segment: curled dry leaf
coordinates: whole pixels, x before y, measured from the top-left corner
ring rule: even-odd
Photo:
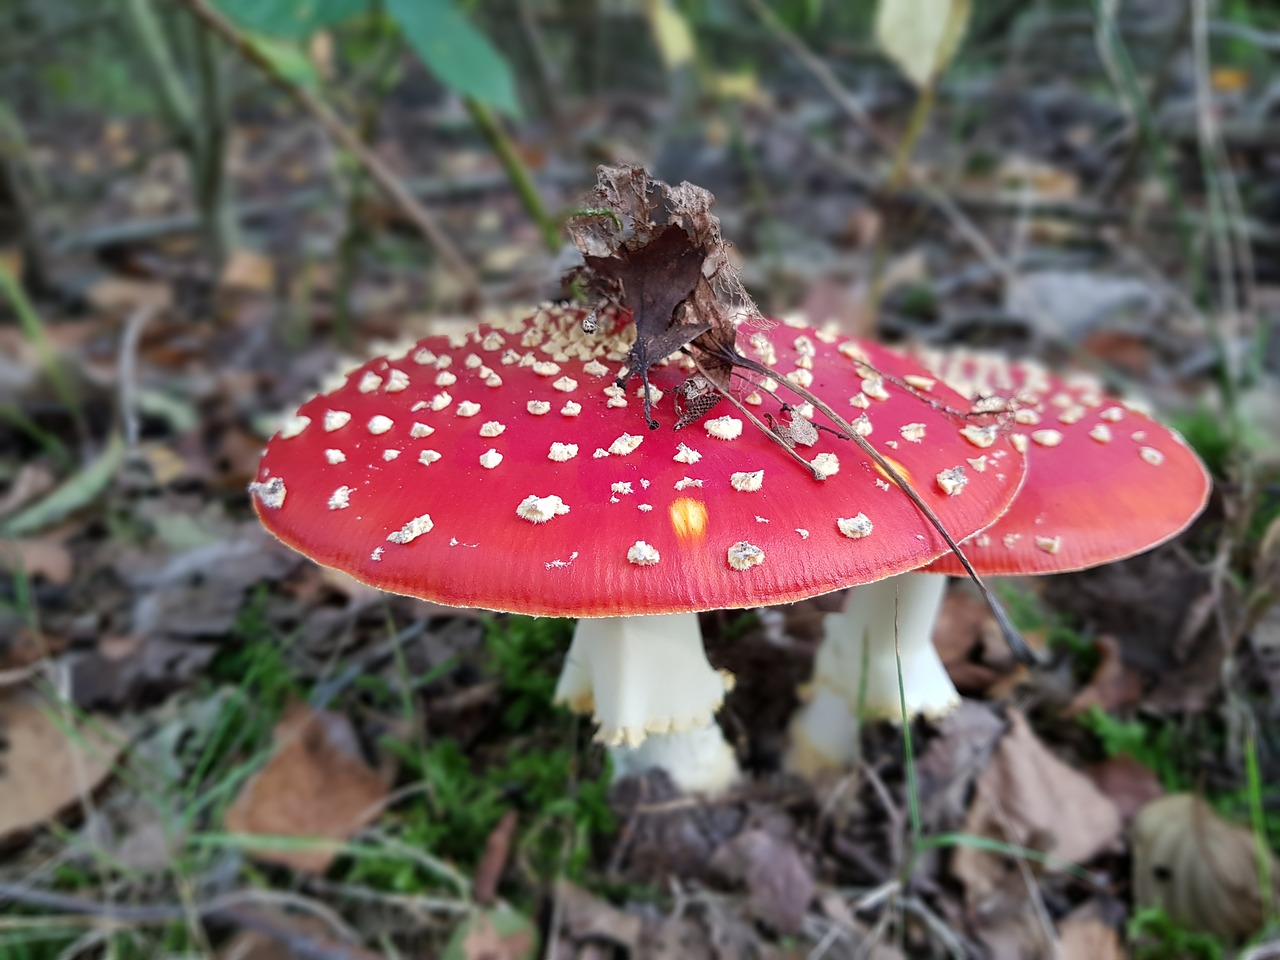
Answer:
[[[291,705],[273,733],[275,754],[247,784],[226,813],[226,828],[232,832],[336,841],[347,840],[377,816],[388,785],[382,774],[370,767],[361,756],[355,732],[346,716],[326,711],[316,711],[301,703]],[[254,857],[308,872],[324,873],[336,855],[330,845],[318,845],[315,849],[253,850]]]
[[[1039,740],[1019,712],[1009,710],[1010,728],[977,781],[975,794],[963,828],[966,834],[992,838],[1039,851],[1058,859],[1082,865],[1118,840],[1121,824],[1118,809],[1088,778],[1064,764]],[[967,845],[957,848],[952,865],[954,874],[964,883],[970,909],[987,914],[1019,911],[1025,903],[1025,887],[1019,871],[1006,871],[1002,857]]]
[[[124,737],[104,719],[94,718],[92,723],[80,723],[72,715],[60,716],[57,707],[31,689],[22,688],[0,694],[0,846],[53,819],[98,788],[109,773],[124,744]]]
[[[1269,911],[1263,900],[1254,835],[1248,830],[1223,821],[1201,798],[1190,794],[1174,794],[1147,805],[1139,815],[1134,826],[1133,885],[1136,905],[1162,909],[1171,919],[1191,929],[1204,931],[1232,943],[1248,937],[1261,927]],[[1272,857],[1270,872],[1273,885],[1271,909],[1275,911],[1280,894],[1280,864]]]
[[[649,368],[688,344],[698,351],[705,370],[716,380],[715,387],[728,390],[732,364],[726,361],[721,351],[733,352],[736,335],[734,315],[758,316],[759,312],[743,285],[735,267],[731,264],[717,218],[709,212],[715,198],[710,192],[686,182],[673,186],[652,178],[642,167],[623,164],[598,167],[598,185],[583,201],[583,210],[569,222],[569,233],[584,258],[583,278],[592,292],[625,305],[632,313],[638,334],[627,356],[627,377],[639,376],[647,387]],[[717,397],[692,378],[684,392],[691,401],[689,423],[699,418]]]

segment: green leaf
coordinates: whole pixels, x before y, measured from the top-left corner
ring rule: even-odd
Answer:
[[[500,958],[504,960],[532,960],[536,954],[537,940],[536,928],[527,918],[508,907],[498,906],[488,909],[481,909],[470,915],[458,925],[443,952],[443,960],[482,960],[487,957]]]
[[[458,94],[470,97],[512,115],[520,114],[510,67],[503,56],[461,13],[450,0],[386,0],[387,11],[403,31],[413,49],[441,83]]]
[[[876,40],[881,49],[917,87],[923,88],[933,84],[955,55],[965,34],[971,11],[971,0],[879,0],[876,19]]]
[[[354,16],[364,11],[369,6],[369,0],[215,0],[216,6],[239,25],[249,31],[286,39],[302,39],[318,30]]]
[[[124,459],[125,447],[119,435],[115,433],[98,458],[68,479],[40,500],[0,524],[0,533],[10,536],[18,536],[36,532],[53,524],[95,500],[111,483]]]
[[[270,61],[273,67],[279,74],[292,83],[305,88],[314,89],[320,87],[320,78],[313,63],[305,51],[294,42],[279,40],[267,36],[246,34],[246,40],[265,58]]]

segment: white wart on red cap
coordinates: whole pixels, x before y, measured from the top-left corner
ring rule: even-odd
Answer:
[[[635,328],[607,311],[588,335],[577,309],[543,308],[533,315],[483,325],[464,337],[423,339],[403,355],[373,359],[350,373],[344,386],[309,400],[269,443],[252,488],[256,509],[268,529],[297,550],[379,588],[449,604],[551,616],[610,616],[749,606],[790,601],[915,568],[946,552],[943,539],[858,447],[825,431],[794,430],[798,452],[830,479],[818,481],[726,401],[694,425],[675,432],[674,390],[691,374],[679,357],[652,368],[652,411],[661,428],[646,430],[636,380],[623,389],[615,385]],[[814,391],[854,421],[859,433],[891,459],[958,539],[986,526],[1011,502],[1021,480],[1022,460],[1002,438],[975,452],[944,408],[963,400],[896,353],[803,328],[779,325],[765,331],[743,326],[739,341],[745,352]],[[742,400],[753,411],[781,416],[778,402],[747,383]],[[919,396],[894,384],[893,378],[913,384]]]
[[[999,420],[1012,428],[1011,440],[1027,453],[1027,478],[1014,504],[1000,520],[964,544],[966,554],[980,574],[1047,574],[1087,568],[1142,552],[1178,534],[1201,512],[1208,498],[1211,480],[1203,464],[1178,433],[1130,406],[1106,395],[1100,383],[1089,374],[1060,379],[1035,363],[1011,361],[997,354],[956,351],[918,351],[916,356],[942,380],[968,398],[970,408],[992,424]],[[928,568],[929,572],[963,575],[954,556],[944,556]],[[975,425],[971,438],[980,443],[985,426]]]

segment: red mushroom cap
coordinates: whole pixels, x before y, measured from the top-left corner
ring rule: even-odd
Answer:
[[[823,430],[795,450],[831,475],[820,482],[726,400],[695,424],[676,432],[673,392],[690,374],[682,358],[652,367],[653,411],[661,429],[646,430],[636,379],[624,391],[614,385],[636,327],[607,312],[588,336],[579,310],[543,307],[536,315],[480,327],[464,337],[422,339],[404,355],[373,359],[351,372],[344,386],[308,401],[268,444],[251,491],[262,523],[287,545],[378,588],[448,604],[552,616],[612,616],[754,606],[791,601],[914,569],[947,550],[943,539],[854,443]],[[986,451],[985,471],[965,473],[966,444],[939,405],[964,401],[926,377],[914,362],[883,349],[781,324],[753,339],[744,326],[741,344],[872,431],[869,440],[892,458],[957,539],[987,526],[1012,501],[1022,477],[1022,459],[1003,438]],[[855,360],[867,360],[882,372],[931,388],[938,406],[874,374]],[[753,390],[744,404],[761,415],[782,413],[778,401]]]
[[[1027,478],[1011,509],[993,525],[962,545],[977,571],[991,575],[1056,573],[1092,567],[1142,552],[1180,533],[1202,511],[1212,482],[1205,467],[1179,434],[1121,401],[1104,396],[1100,382],[1086,374],[1062,380],[1033,363],[1010,361],[996,354],[920,351],[917,355],[935,374],[969,398],[973,412],[1011,424],[1011,439],[1027,452]],[[929,565],[928,572],[964,575],[961,566],[951,554]]]

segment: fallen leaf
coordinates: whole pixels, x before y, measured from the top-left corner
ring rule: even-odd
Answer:
[[[57,536],[43,536],[36,538],[0,540],[0,571],[11,573],[21,571],[28,577],[34,578],[39,577],[51,583],[62,585],[70,580],[73,569],[73,560],[71,552]]]
[[[63,717],[56,705],[29,687],[0,692],[0,846],[55,818],[96,789],[109,774],[124,745],[124,737],[106,720],[95,716],[90,723],[81,722],[69,714]]]
[[[1144,806],[1163,796],[1164,792],[1158,777],[1151,769],[1131,757],[1120,755],[1090,766],[1084,772],[1100,791],[1112,800],[1126,823],[1130,822]]]
[[[168,283],[109,275],[92,284],[85,293],[86,300],[97,312],[114,315],[125,315],[144,308],[155,310],[165,309],[172,305],[173,291]]]
[[[965,34],[970,14],[970,0],[880,0],[877,10],[875,30],[877,42],[881,49],[916,86],[922,88],[931,85],[954,57]]]
[[[533,960],[537,944],[536,929],[527,918],[508,907],[496,907],[475,912],[459,924],[442,954],[442,960]]]
[[[991,705],[964,699],[958,708],[937,724],[937,736],[931,739],[920,755],[917,764],[917,780],[923,821],[930,830],[942,832],[955,829],[964,819],[966,801],[975,778],[985,769],[989,757],[998,744],[1004,725]]]
[[[976,784],[976,789],[963,829],[965,834],[997,840],[1039,851],[1058,860],[1083,864],[1118,841],[1121,825],[1119,810],[1087,777],[1068,766],[1041,743],[1019,711],[1009,710],[1009,729]],[[969,910],[994,916],[1021,909],[1027,893],[1020,871],[1006,869],[1005,858],[970,845],[958,846],[952,861],[952,871],[964,885]]]
[[[1083,905],[1061,920],[1058,925],[1059,947],[1058,960],[1126,960],[1127,955],[1118,930],[1100,918],[1095,904],[1091,902]]]
[[[1144,697],[1142,677],[1123,662],[1119,645],[1114,637],[1103,634],[1094,638],[1092,644],[1099,657],[1097,666],[1092,676],[1071,701],[1064,712],[1068,716],[1076,716],[1095,706],[1110,714],[1138,705]]]
[[[810,870],[791,841],[760,828],[748,828],[720,846],[713,855],[710,864],[711,869],[729,883],[744,885],[747,889],[749,906],[755,917],[784,936],[798,933],[816,890],[815,884]]]
[[[270,293],[275,289],[276,279],[275,265],[272,259],[261,252],[244,249],[232,251],[228,256],[220,278],[220,285],[223,289],[252,293]]]
[[[380,803],[388,791],[384,777],[366,763],[360,752],[355,732],[346,716],[295,703],[288,709],[273,733],[274,753],[265,766],[248,782],[226,813],[226,828],[233,832],[338,841],[347,840],[378,815]],[[312,873],[324,873],[337,853],[329,848],[276,850],[255,848],[250,851],[257,858]]]
[[[1253,935],[1280,906],[1280,862],[1268,852],[1272,882],[1271,903],[1264,906],[1258,871],[1258,849],[1253,832],[1224,821],[1199,796],[1177,793],[1145,806],[1135,822],[1133,841],[1133,892],[1137,906],[1161,908],[1169,918],[1189,929],[1206,932],[1233,943]]]
[[[643,929],[643,922],[639,916],[621,910],[563,878],[556,883],[556,898],[562,928],[572,940],[606,940],[634,953],[637,949]]]

